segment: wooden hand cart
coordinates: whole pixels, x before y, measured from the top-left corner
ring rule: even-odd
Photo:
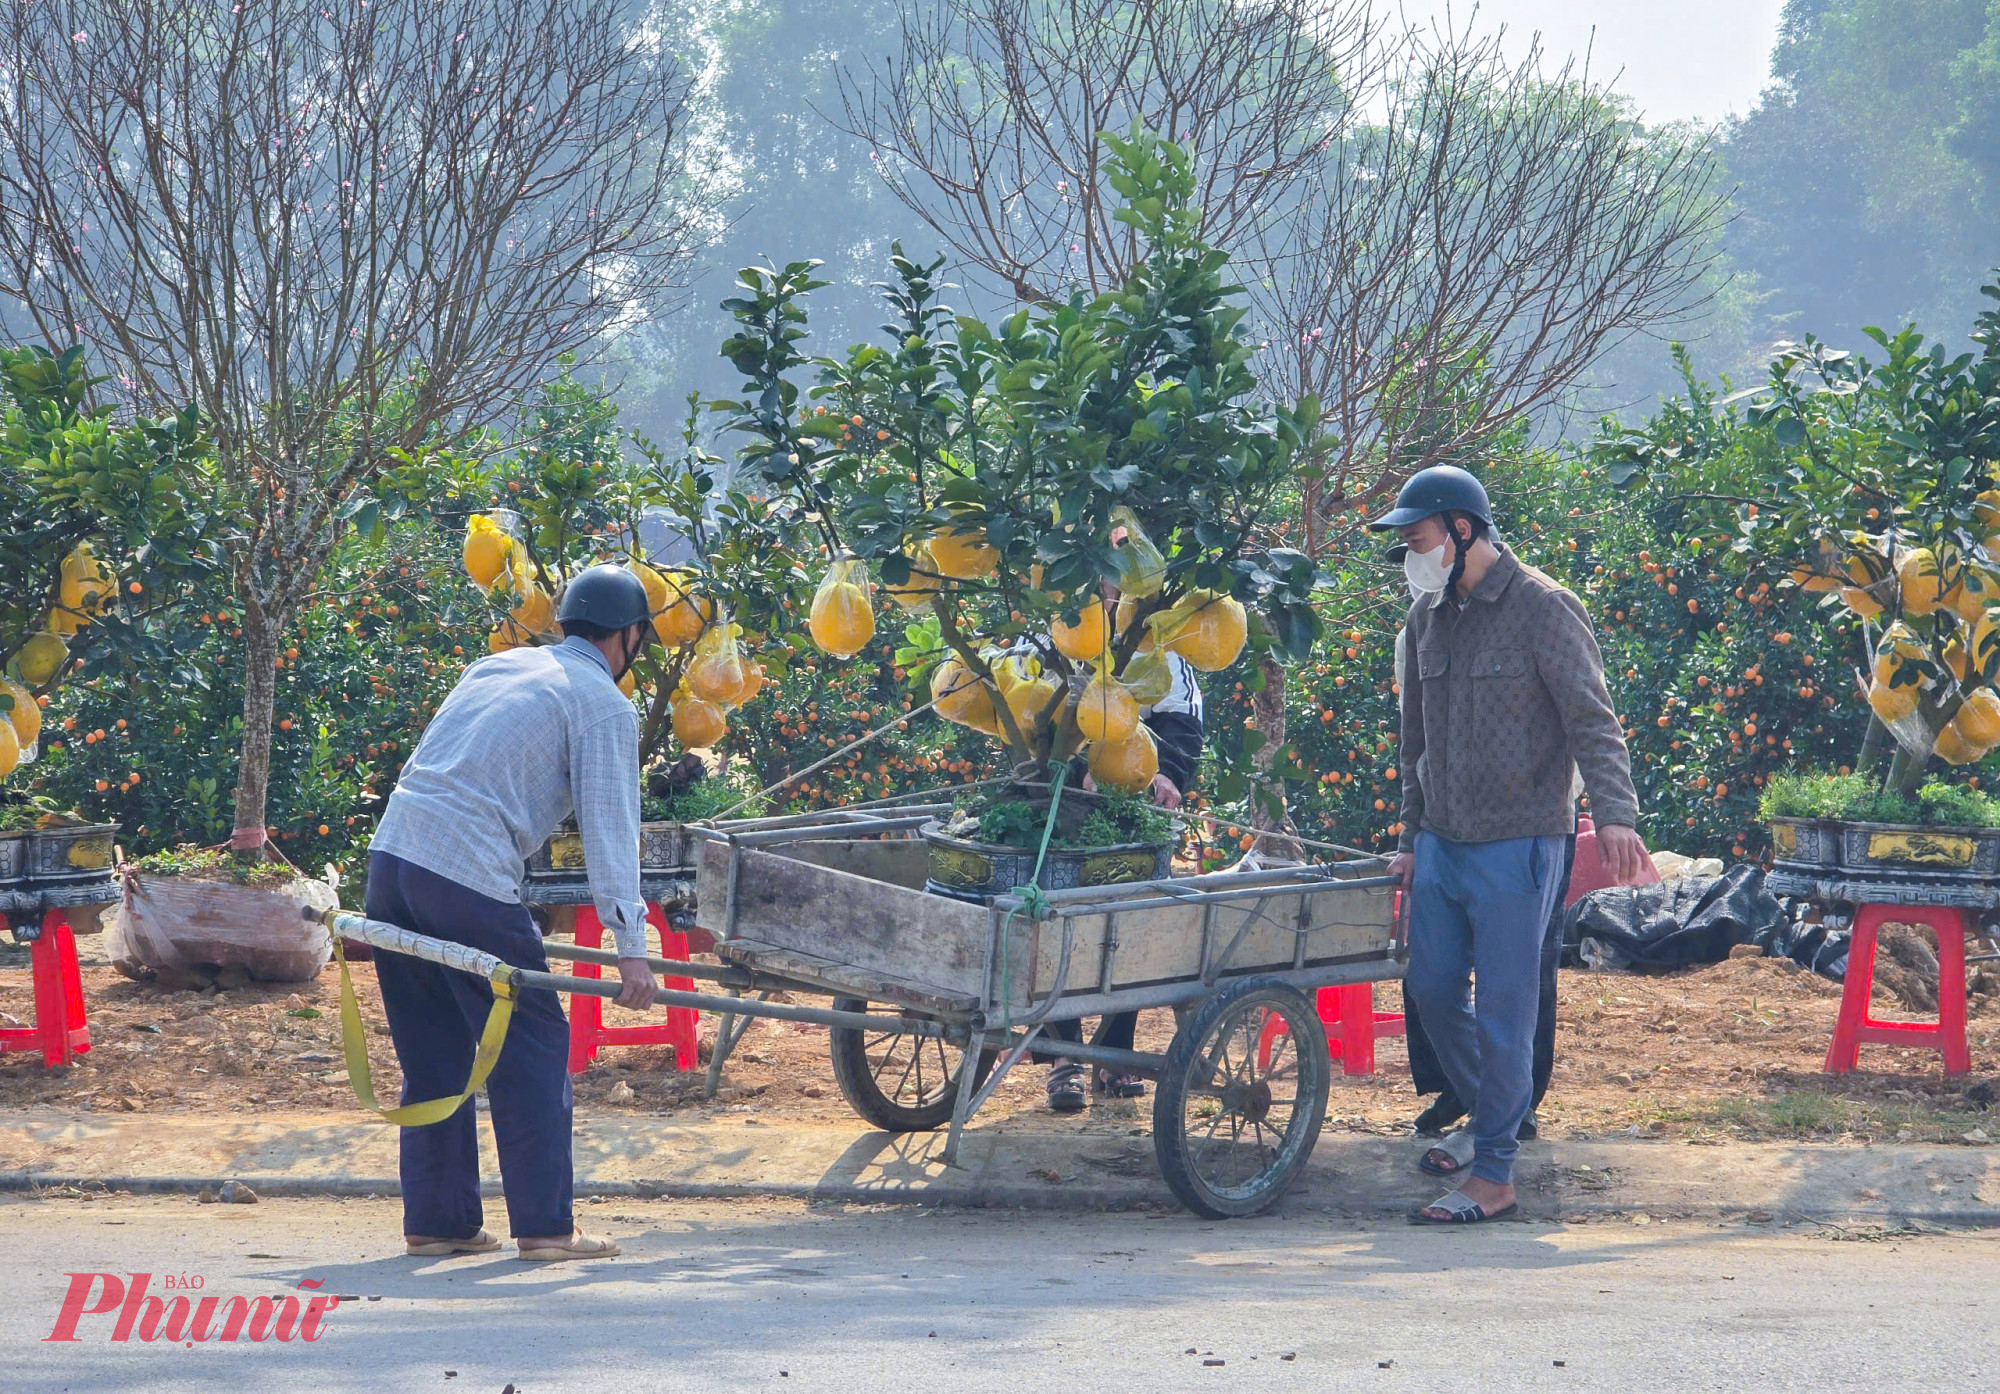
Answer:
[[[719,1012],[710,1085],[755,1017],[827,1024],[834,1074],[848,1102],[867,1122],[896,1133],[950,1126],[942,1160],[954,1164],[965,1125],[1033,1048],[1155,1079],[1153,1142],[1166,1183],[1188,1208],[1210,1219],[1253,1215],[1277,1201],[1307,1162],[1323,1124],[1332,1067],[1312,989],[1401,977],[1407,952],[1397,884],[1375,857],[1094,887],[971,903],[925,891],[929,848],[910,834],[945,811],[942,805],[746,821],[696,830],[698,919],[714,935],[721,966],[655,960],[655,971],[716,982],[726,995],[660,989],[656,1002]],[[1165,1054],[1048,1039],[1049,1026],[1083,1017],[1163,1006],[1174,1011],[1178,1027]],[[328,917],[336,933],[485,974],[510,971],[475,952],[345,914]],[[617,983],[510,970],[516,985],[613,996]],[[615,964],[615,955],[550,943],[549,956]],[[830,996],[826,1009],[773,997]]]

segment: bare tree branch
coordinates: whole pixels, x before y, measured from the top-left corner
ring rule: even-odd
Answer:
[[[564,353],[587,360],[607,329],[654,314],[682,286],[708,210],[709,180],[686,156],[687,77],[608,0],[554,0],[523,13],[473,0],[382,0],[365,7],[271,0],[192,8],[175,0],[41,0],[7,7],[0,28],[0,293],[20,302],[37,335],[53,345],[82,342],[118,376],[132,405],[157,412],[193,402],[216,437],[218,474],[242,525],[228,543],[251,664],[237,825],[262,826],[270,711],[269,666],[335,541],[339,510],[398,450],[416,450],[514,412]]]
[[[844,126],[867,143],[888,186],[966,260],[1024,300],[1048,300],[1077,284],[1097,291],[1118,284],[1138,249],[1131,230],[1109,216],[1118,196],[1107,184],[1098,135],[1143,126],[1182,145],[1195,159],[1204,236],[1217,245],[1241,246],[1270,220],[1369,90],[1374,20],[1365,6],[1318,7],[1228,0],[1144,0],[1106,5],[1086,0],[947,0],[904,10],[902,52],[868,69],[843,71]]]

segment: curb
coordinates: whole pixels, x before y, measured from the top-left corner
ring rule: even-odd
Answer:
[[[773,1199],[984,1210],[1030,1210],[1068,1212],[1180,1211],[1178,1203],[1162,1190],[1111,1191],[1076,1188],[993,1186],[874,1187],[840,1184],[673,1182],[577,1181],[576,1198],[702,1200]],[[1579,1216],[1591,1222],[1645,1216],[1653,1219],[1782,1224],[1862,1221],[1899,1226],[1921,1224],[1980,1229],[2000,1228],[2000,1207],[1922,1210],[1905,1207],[1758,1207],[1739,1203],[1663,1204],[1584,1202],[1550,1205],[1546,1196],[1524,1196],[1523,1223],[1562,1223]],[[401,1195],[398,1179],[337,1176],[309,1178],[251,1173],[226,1176],[88,1176],[48,1172],[0,1171],[0,1193],[30,1193],[63,1187],[140,1195],[192,1195],[234,1181],[248,1186],[262,1198],[389,1198]],[[1407,1202],[1310,1207],[1350,1219],[1402,1218]],[[483,1178],[481,1196],[500,1196],[499,1182]],[[1293,1191],[1311,1203],[1309,1185]]]

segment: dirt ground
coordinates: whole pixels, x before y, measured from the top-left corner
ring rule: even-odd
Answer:
[[[1663,976],[1568,970],[1562,974],[1556,1069],[1541,1117],[1550,1137],[1663,1136],[1705,1138],[1979,1142],[2000,1134],[2000,1115],[1985,1111],[2000,1093],[2000,995],[1975,991],[1970,1028],[1973,1074],[1947,1082],[1934,1052],[1864,1045],[1861,1071],[1842,1077],[1819,1072],[1839,1002],[1840,986],[1780,959],[1740,959]],[[35,1051],[0,1056],[0,1106],[213,1114],[266,1109],[356,1111],[339,1043],[337,970],[331,966],[314,983],[192,993],[128,982],[103,961],[100,937],[79,939],[93,1048],[69,1071],[46,1071]],[[731,1060],[717,1100],[702,1097],[702,1070],[676,1070],[668,1048],[610,1046],[577,1081],[578,1109],[698,1117],[753,1109],[764,1121],[852,1119],[832,1079],[824,1027],[765,1021],[755,1024]],[[1383,1038],[1374,1076],[1335,1078],[1328,1127],[1379,1133],[1401,1133],[1419,1110],[1401,1038]],[[981,1121],[983,1126],[1130,1131],[1150,1124],[1150,1100],[1095,1102],[1083,1116],[1056,1119],[1043,1108],[1043,1069],[1024,1066],[1004,1083]],[[353,967],[381,1099],[394,1100],[399,1079],[369,964]],[[0,947],[0,1011],[22,1021],[33,1020],[27,949]],[[1157,1010],[1141,1019],[1139,1048],[1163,1050],[1172,1028],[1171,1013]],[[1399,984],[1377,987],[1377,1010],[1399,1010]],[[640,1018],[606,1005],[608,1023],[636,1023]],[[1907,1015],[1883,995],[1877,1016]],[[715,1023],[703,1019],[703,1055]]]

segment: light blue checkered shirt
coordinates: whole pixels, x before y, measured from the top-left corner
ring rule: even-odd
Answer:
[[[526,861],[573,811],[581,835],[593,899],[602,922],[613,931],[619,957],[647,956],[646,916],[639,876],[640,803],[637,711],[617,687],[607,662],[595,645],[575,636],[556,646],[521,648],[482,658],[470,667],[436,713],[402,772],[370,845],[493,899],[518,903]]]

